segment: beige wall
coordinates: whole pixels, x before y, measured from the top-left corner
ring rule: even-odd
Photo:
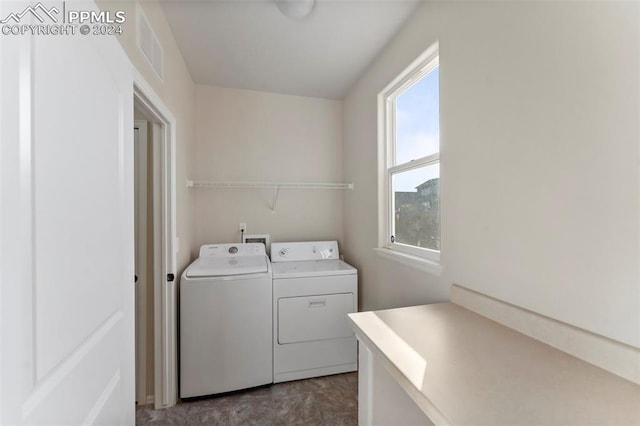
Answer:
[[[108,1],[98,0],[98,6],[106,10],[125,10],[126,20],[122,34],[119,39],[130,60],[175,117],[176,121],[176,175],[177,183],[176,192],[177,198],[176,219],[177,233],[179,240],[176,277],[178,276],[191,260],[190,254],[193,238],[193,225],[194,199],[183,183],[192,168],[193,162],[194,122],[194,84],[166,20],[163,10],[156,0],[147,0],[143,2],[125,1]],[[136,43],[137,19],[137,7],[143,12],[161,44],[164,55],[164,76],[161,81]]]
[[[639,58],[640,13],[638,3],[578,2],[507,3],[503,2],[437,2],[424,4],[354,87],[344,101],[345,179],[354,182],[357,190],[345,194],[345,253],[360,270],[363,309],[382,308],[447,300],[453,282],[537,312],[631,345],[640,346],[640,327],[638,121],[640,115]],[[377,161],[376,96],[388,83],[435,40],[440,42],[442,165],[442,255],[444,270],[441,278],[400,265],[374,254],[377,238]]]
[[[248,222],[250,233],[270,232],[273,240],[345,239],[341,249],[360,270],[362,308],[371,309],[447,300],[453,282],[629,344],[640,346],[639,231],[638,120],[639,110],[638,5],[634,3],[566,3],[440,2],[424,4],[358,82],[344,101],[342,115],[340,102],[200,86],[196,91],[157,2],[144,2],[141,6],[165,49],[165,79],[160,82],[135,44],[135,6],[119,1],[116,8],[127,9],[128,25],[121,40],[130,58],[178,119],[178,232],[180,239],[179,265],[184,266],[202,243],[238,240],[238,221]],[[377,165],[376,94],[428,46],[439,39],[441,51],[443,274],[438,278],[379,257],[371,250],[377,243]],[[188,190],[182,183],[187,179],[233,180],[340,181],[355,182],[355,191],[281,191],[275,213],[270,212],[272,193],[266,190]]]
[[[342,145],[342,102],[329,100],[197,85],[196,102],[196,132],[195,171],[189,178],[194,179],[220,181],[301,182],[341,182],[343,178]],[[342,242],[343,193],[338,190],[280,190],[275,212],[270,211],[274,192],[267,189],[239,189],[192,189],[196,195],[195,250],[200,244],[240,241],[239,222],[248,223],[248,233],[269,233],[273,241],[288,241],[336,239]]]

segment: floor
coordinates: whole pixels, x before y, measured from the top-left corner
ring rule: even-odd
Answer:
[[[204,398],[180,403],[174,407],[163,410],[154,410],[150,407],[138,408],[136,414],[136,424],[153,426],[176,425],[194,426],[203,425],[322,425],[330,426],[357,425],[357,373],[343,374],[275,384],[271,386],[216,397]]]

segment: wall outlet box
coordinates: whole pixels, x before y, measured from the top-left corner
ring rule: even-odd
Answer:
[[[267,255],[270,255],[270,235],[266,234],[244,234],[242,240],[243,243],[263,243],[266,249]]]

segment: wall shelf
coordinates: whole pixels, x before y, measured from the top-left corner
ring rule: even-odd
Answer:
[[[271,208],[272,212],[275,212],[278,194],[280,189],[313,189],[336,190],[342,190],[353,189],[354,185],[350,183],[303,183],[281,182],[251,182],[229,181],[214,181],[192,180],[187,180],[187,187],[204,189],[209,188],[242,188],[265,189],[273,189],[273,200]]]

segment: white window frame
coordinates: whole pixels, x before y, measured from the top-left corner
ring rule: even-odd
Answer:
[[[394,226],[395,214],[392,180],[393,174],[440,163],[440,152],[406,162],[395,166],[395,159],[396,129],[395,124],[396,102],[397,98],[420,79],[439,66],[439,53],[438,42],[431,46],[403,71],[383,90],[378,94],[379,150],[379,243],[376,251],[381,255],[401,262],[439,275],[441,271],[441,251],[418,247],[390,241],[390,237]]]

